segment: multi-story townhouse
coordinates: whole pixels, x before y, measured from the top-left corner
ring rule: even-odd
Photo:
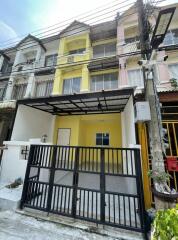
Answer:
[[[10,48],[0,52],[0,146],[2,145],[4,140],[9,140],[10,138],[10,131],[12,123],[15,110],[15,105],[12,103],[8,103],[8,104],[4,102],[3,101],[5,97],[6,91],[12,68],[13,63],[15,58],[15,48]]]
[[[59,34],[60,41],[53,90],[50,97],[46,89],[52,85],[48,84],[50,73],[48,67],[39,69],[39,65],[33,73],[28,69],[23,69],[24,54],[29,65],[33,64],[35,51],[37,63],[41,53],[45,53],[46,46],[44,42],[29,36],[33,41],[38,43],[38,50],[31,47],[28,53],[23,48],[26,38],[17,46],[22,50],[16,56],[14,67],[18,69],[10,76],[13,87],[9,84],[6,94],[6,100],[22,92],[28,75],[28,83],[24,95],[26,99],[18,101],[18,106],[10,142],[5,142],[9,149],[4,152],[3,158],[9,163],[13,154],[17,162],[28,154],[24,146],[29,146],[31,142],[39,143],[31,146],[22,199],[22,205],[47,211],[107,224],[142,231],[144,227],[142,215],[144,211],[140,172],[139,151],[135,149],[138,142],[141,146],[142,152],[142,170],[144,182],[145,202],[146,207],[150,207],[151,201],[150,185],[147,175],[149,163],[147,133],[145,123],[135,124],[133,102],[133,98],[137,101],[143,100],[143,93],[144,83],[141,68],[138,64],[140,57],[139,42],[138,17],[133,6],[121,16],[117,16],[115,20],[91,26],[77,21],[73,22]],[[177,56],[175,51],[177,35],[176,24],[178,15],[177,10],[163,45],[162,45],[157,53],[157,60],[161,59],[166,53],[169,57],[166,63],[158,61],[155,67],[156,81],[162,108],[163,125],[168,129],[168,134],[170,147],[166,155],[177,156],[177,117],[173,113],[177,113],[177,91],[171,87],[170,78],[177,78]],[[23,178],[26,167],[26,160],[21,169],[11,174],[11,180],[19,176]],[[154,27],[157,15],[151,14],[149,19]],[[176,187],[177,176],[174,171],[173,175]],[[7,163],[3,168],[13,169]],[[53,43],[49,41],[49,45],[53,48]],[[49,75],[45,79],[46,69]],[[21,71],[18,76],[19,66]],[[13,145],[17,146],[15,151]],[[56,59],[54,55],[51,59]],[[43,67],[45,62],[43,57]],[[19,79],[19,89],[17,83]]]
[[[2,118],[0,130],[0,144],[2,145],[3,141],[9,139],[9,134],[12,130],[12,124],[14,117],[15,113],[16,101],[20,99],[32,97],[38,98],[44,96],[50,96],[52,92],[54,79],[55,67],[57,60],[57,55],[59,43],[59,37],[57,36],[49,37],[41,40],[31,35],[28,35],[13,48],[4,50],[1,56],[1,69],[0,84],[1,101],[0,105]]]
[[[166,149],[166,156],[178,156],[178,149],[177,145],[178,137],[178,117],[177,113],[178,99],[178,94],[176,86],[178,79],[178,66],[177,45],[178,37],[177,33],[178,31],[177,27],[178,19],[178,10],[177,8],[164,41],[157,52],[156,56],[157,62],[154,67],[155,81],[161,105],[162,120],[163,126],[167,131],[168,145]],[[118,22],[118,50],[119,62],[121,65],[122,77],[120,74],[120,82],[125,86],[136,86],[137,88],[135,97],[136,101],[144,101],[144,96],[143,92],[144,84],[141,68],[138,64],[138,60],[141,58],[139,46],[139,39],[138,18],[134,6],[125,12]],[[146,124],[142,123],[137,123],[136,127],[138,135],[138,143],[141,144],[142,150],[142,169],[144,180],[145,204],[148,209],[153,201],[150,186],[150,181],[148,178],[147,173],[151,165],[148,133],[147,134]],[[169,171],[173,178],[170,183],[172,188],[178,189],[178,175],[176,170]],[[150,14],[149,21],[154,30],[157,14],[160,8],[156,8],[154,13]],[[177,7],[176,3],[171,5],[167,5],[161,8]],[[171,79],[174,79],[175,85],[171,85]],[[163,59],[167,54],[168,58],[165,62]]]
[[[25,172],[27,166],[21,205],[91,221],[140,231],[144,231],[144,210],[142,186],[142,181],[140,177],[141,167],[139,150],[136,142],[133,101],[134,87],[126,87],[120,84],[120,75],[125,75],[117,57],[117,18],[115,20],[91,26],[75,21],[59,34],[60,41],[54,83],[52,95],[35,98],[29,95],[34,90],[31,81],[27,88],[26,99],[18,100],[14,125],[10,141],[4,142],[9,148],[4,151],[2,165],[3,170],[1,178],[12,180],[18,177],[24,178]],[[22,161],[26,156],[28,148],[31,144],[28,165],[26,160]],[[6,95],[13,91],[10,86]],[[12,171],[19,163],[21,168],[16,167],[16,171]],[[14,159],[12,164],[12,154]],[[35,57],[30,55],[32,59]]]

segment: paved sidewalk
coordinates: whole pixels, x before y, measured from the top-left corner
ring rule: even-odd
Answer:
[[[92,233],[89,233],[78,229],[74,229],[69,227],[65,227],[59,224],[50,223],[45,221],[38,220],[34,218],[19,214],[14,212],[8,211],[4,211],[0,212],[0,239],[3,240],[112,240],[116,239],[114,238],[107,237]]]

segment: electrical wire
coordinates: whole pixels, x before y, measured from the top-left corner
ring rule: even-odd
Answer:
[[[114,9],[114,10],[107,12],[98,16],[97,17],[97,18],[102,16],[116,11],[118,9]],[[131,3],[123,6],[119,9],[124,8],[127,6],[133,5],[136,3],[134,2]],[[53,34],[59,34],[59,30],[57,27],[58,31],[57,32],[53,32]],[[166,0],[158,0],[160,1],[156,1],[159,3],[164,1]],[[50,35],[52,34],[48,34],[48,35],[45,36],[47,37],[52,36]],[[92,18],[91,18],[87,20],[92,20],[93,19],[93,15]],[[9,45],[13,44],[11,43],[7,46],[6,47],[6,48],[10,46]],[[124,16],[124,18],[130,15],[131,14]],[[113,17],[112,16],[112,15],[108,17],[109,18]],[[118,7],[118,3],[117,5],[113,5],[116,6]],[[103,20],[104,19],[100,19],[99,21]],[[37,35],[33,35],[36,37],[37,37]],[[14,43],[20,43],[18,42],[20,41],[16,42]],[[86,17],[90,16],[92,15],[89,15]],[[103,11],[102,9],[100,12]],[[125,11],[124,9],[123,14]],[[44,40],[42,39],[41,39],[42,41]],[[134,14],[136,13],[131,13]],[[48,32],[50,31],[45,31]],[[134,8],[136,8],[135,6]]]

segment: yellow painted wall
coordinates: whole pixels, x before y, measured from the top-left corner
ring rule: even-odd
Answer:
[[[147,138],[146,127],[144,123],[140,123],[139,122],[138,127],[139,143],[141,146],[142,165],[143,181],[144,197],[145,205],[146,209],[149,209],[151,206],[152,199],[152,195],[151,191],[150,186],[151,185],[150,180],[148,177],[149,164],[148,147]]]
[[[56,145],[57,141],[57,132],[58,128],[70,128],[71,132],[70,145],[74,146],[78,145],[83,146],[95,146],[96,144],[96,133],[101,132],[110,134],[110,147],[121,147],[122,145],[122,139],[121,132],[122,134],[121,125],[121,115],[119,114],[95,114],[97,115],[67,116],[61,116],[56,117],[55,127],[54,134],[54,142]]]

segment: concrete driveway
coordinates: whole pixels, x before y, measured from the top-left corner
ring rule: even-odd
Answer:
[[[102,236],[97,234],[86,232],[81,230],[68,227],[65,227],[59,224],[56,224],[40,220],[13,212],[9,211],[4,211],[0,212],[0,239],[3,240],[112,240],[117,238],[113,238]]]

